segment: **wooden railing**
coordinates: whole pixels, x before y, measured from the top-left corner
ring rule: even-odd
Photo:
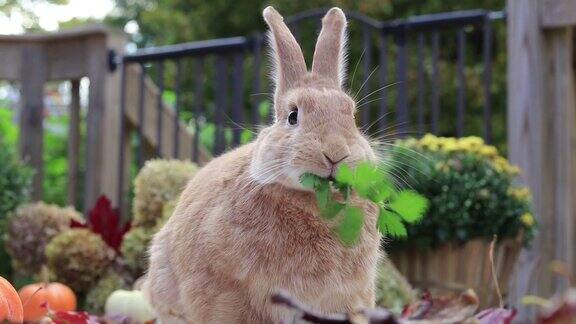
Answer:
[[[139,128],[143,130],[145,145],[153,151],[157,146],[155,130],[158,107],[162,112],[165,131],[179,129],[180,159],[190,155],[194,138],[182,122],[176,121],[173,109],[159,102],[158,89],[136,66],[130,67],[125,76],[127,81],[124,116],[121,116],[120,83],[121,73],[111,71],[112,52],[121,55],[127,40],[123,34],[115,33],[99,25],[61,32],[8,36],[0,36],[0,79],[19,83],[21,92],[19,105],[20,125],[19,150],[22,160],[35,169],[32,187],[32,199],[41,201],[44,175],[43,153],[44,149],[44,86],[47,82],[69,80],[71,84],[68,133],[68,165],[67,200],[70,205],[75,205],[80,186],[84,187],[83,207],[90,208],[101,194],[108,195],[116,205],[119,196],[128,192],[119,185],[117,169],[120,165],[127,170],[131,160],[129,155],[120,156],[120,146],[128,142],[131,130]],[[83,122],[80,110],[80,78],[89,78],[87,117]],[[147,98],[143,110],[150,118],[141,126],[137,117],[139,104],[139,79],[145,83],[143,96]],[[159,152],[161,157],[170,157],[168,150],[174,146],[174,136],[164,136],[162,146],[167,149]],[[84,183],[79,183],[81,178],[80,154],[82,145],[86,147]],[[211,156],[200,148],[199,163],[205,163]],[[84,121],[86,128],[86,142],[82,143],[80,128]]]

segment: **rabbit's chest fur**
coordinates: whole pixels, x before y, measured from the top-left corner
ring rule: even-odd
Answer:
[[[155,238],[152,249],[151,270],[155,265],[154,252],[163,254],[167,263],[164,267],[172,272],[174,281],[168,285],[178,286],[180,303],[193,312],[215,312],[222,301],[248,312],[245,316],[257,322],[278,321],[285,315],[285,310],[269,304],[270,294],[280,290],[286,291],[305,302],[327,312],[346,311],[354,308],[371,306],[376,265],[379,255],[379,236],[375,223],[377,208],[364,202],[365,227],[358,243],[351,247],[343,246],[333,232],[333,225],[318,217],[313,193],[287,189],[279,185],[268,185],[257,188],[247,185],[249,160],[244,158],[245,153],[234,157],[233,152],[208,165],[195,176],[183,194],[174,214],[166,225]],[[225,174],[216,175],[217,171]]]

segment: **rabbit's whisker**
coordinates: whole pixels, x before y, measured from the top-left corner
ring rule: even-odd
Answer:
[[[353,98],[353,99],[355,102],[358,95],[359,95],[361,91],[370,79],[371,77],[375,72],[378,69],[379,65],[377,65],[371,72],[367,77],[365,81],[364,81],[359,89],[356,93]]]
[[[366,95],[362,98],[357,101],[356,104],[358,105],[362,103],[362,101],[368,98],[372,95],[378,92],[386,89],[400,83],[400,81],[396,81],[396,82],[391,83],[383,86],[373,91]]]
[[[351,83],[349,89],[353,89],[353,87],[355,79],[355,75],[359,65],[363,58],[366,51],[366,47],[364,47],[361,54],[359,59],[356,63],[354,69],[351,80]]]

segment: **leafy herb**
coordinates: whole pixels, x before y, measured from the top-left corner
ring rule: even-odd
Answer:
[[[416,223],[423,217],[428,205],[428,201],[416,192],[409,190],[397,191],[385,172],[374,165],[367,163],[361,163],[355,169],[343,164],[338,170],[333,181],[309,173],[302,175],[300,182],[306,188],[314,190],[321,216],[326,219],[332,219],[339,218],[339,224],[337,228],[337,234],[343,243],[348,246],[352,245],[358,240],[364,221],[364,216],[360,208],[351,204],[350,195],[353,191],[360,197],[376,203],[380,209],[377,224],[379,231],[384,235],[400,238],[408,236],[404,223]],[[338,190],[344,198],[343,202],[335,200],[333,192]]]

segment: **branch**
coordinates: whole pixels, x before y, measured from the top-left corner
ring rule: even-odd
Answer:
[[[271,296],[271,301],[272,303],[281,305],[297,311],[301,313],[301,319],[305,320],[312,323],[325,324],[352,324],[357,323],[350,316],[350,314],[323,314],[313,310],[304,304],[284,292],[279,292]],[[359,314],[367,319],[369,324],[395,324],[399,323],[390,312],[383,309],[372,309],[361,311]]]

